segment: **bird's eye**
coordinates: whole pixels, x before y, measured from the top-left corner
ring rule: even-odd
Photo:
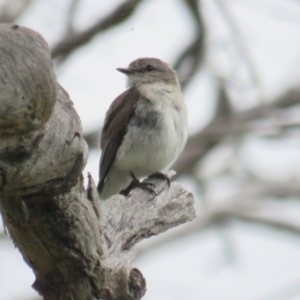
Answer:
[[[146,69],[146,71],[150,72],[154,70],[155,68],[151,65],[147,65],[145,69]]]

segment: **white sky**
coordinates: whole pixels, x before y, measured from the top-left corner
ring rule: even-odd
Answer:
[[[300,240],[256,226],[232,222],[226,231],[233,245],[234,261],[230,264],[224,255],[224,246],[218,230],[212,229],[168,245],[142,257],[134,263],[143,273],[147,280],[148,291],[144,299],[167,300],[281,300],[285,299],[300,300]],[[78,50],[58,72],[58,80],[69,93],[82,120],[83,128],[86,132],[98,127],[102,124],[105,112],[113,99],[125,89],[125,76],[117,72],[115,68],[126,66],[137,57],[150,56],[158,57],[172,64],[185,45],[193,36],[193,27],[181,0],[148,0],[139,8],[138,13],[126,23],[93,40],[88,47]],[[270,97],[276,95],[286,87],[299,79],[300,47],[300,6],[298,1],[288,0],[228,0],[229,7],[252,58],[261,83],[263,95]],[[244,168],[253,172],[263,179],[282,180],[299,180],[300,160],[299,144],[288,141],[274,142],[265,142],[256,137],[251,137],[245,142],[241,156]],[[230,74],[242,86],[251,84],[249,77],[242,72],[244,67],[240,61],[231,61],[236,50],[232,37],[212,0],[204,0],[205,18],[209,28],[209,44],[207,66],[216,70],[222,75]],[[31,288],[34,277],[11,242],[1,243],[0,258],[0,300],[30,299],[34,293]],[[46,1],[38,0],[28,13],[22,17],[19,24],[30,27],[42,33],[50,45],[54,45],[60,34],[68,1]],[[199,72],[185,93],[185,97],[189,110],[189,120],[191,133],[208,122],[212,114],[214,103],[212,99],[213,87],[211,76],[208,72]],[[118,1],[110,1],[84,0],[79,15],[78,28],[85,27],[101,14],[105,15]],[[255,104],[256,98],[247,95],[248,91],[242,91],[236,94],[235,103],[237,107],[242,108]],[[86,169],[97,179],[100,151],[95,150],[91,153]],[[222,194],[229,185],[228,178],[223,178],[212,186],[212,190]],[[226,165],[231,153],[224,155],[217,155],[216,161],[221,165]],[[278,294],[283,292],[286,287],[293,295],[287,296]],[[292,205],[293,211],[300,212],[297,201]],[[232,64],[237,64],[237,68],[232,71]],[[219,50],[228,49],[227,55]],[[294,212],[294,218],[300,215]]]

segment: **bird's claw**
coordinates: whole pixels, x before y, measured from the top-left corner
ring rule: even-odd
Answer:
[[[170,187],[171,183],[170,179],[166,174],[158,172],[155,173],[150,175],[149,174],[148,178],[156,178],[164,180],[167,182],[168,188]]]
[[[154,194],[155,196],[157,195],[153,188],[156,188],[156,185],[152,183],[148,182],[140,182],[132,172],[130,174],[132,178],[132,181],[127,188],[126,188],[120,192],[121,195],[128,196],[128,195],[132,189],[136,188],[140,188]]]

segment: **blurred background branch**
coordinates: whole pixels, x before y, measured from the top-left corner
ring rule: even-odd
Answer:
[[[230,30],[234,42],[239,55],[243,58],[245,64],[246,64],[248,72],[250,76],[252,84],[252,88],[256,88],[261,90],[262,88],[260,81],[259,76],[250,53],[249,52],[248,48],[244,42],[244,38],[241,33],[238,25],[231,14],[230,10],[226,1],[220,0],[214,0],[217,5]],[[260,99],[263,100],[265,99]]]
[[[59,61],[66,59],[69,55],[80,47],[87,44],[93,38],[97,35],[100,34],[125,21],[134,13],[137,8],[139,4],[141,4],[142,0],[128,0],[118,6],[111,14],[98,21],[94,24],[84,30],[80,32],[70,34],[70,32],[59,41],[52,49],[51,53],[53,59],[59,59]],[[69,11],[73,12],[73,8]]]
[[[229,114],[229,117],[222,107],[224,101],[219,101],[215,116],[208,125],[207,125],[197,133],[189,138],[186,146],[179,160],[175,164],[174,168],[177,172],[177,176],[190,173],[200,160],[214,147],[224,139],[227,135],[241,135],[251,133],[250,123],[259,119],[265,119],[275,114],[277,110],[291,107],[300,103],[300,89],[291,89],[268,104],[263,103],[255,107],[250,109]],[[223,99],[226,92],[223,87],[219,87],[218,97]],[[224,113],[219,114],[220,111]]]
[[[189,82],[191,82],[193,78],[198,71],[204,59],[205,47],[205,28],[203,20],[201,13],[201,3],[197,0],[185,0],[186,5],[189,12],[195,28],[194,40],[184,49],[175,62],[174,67],[177,70],[183,91],[185,89]]]
[[[215,203],[204,206],[199,210],[197,220],[185,226],[175,230],[165,238],[157,238],[146,243],[142,246],[138,247],[139,252],[138,259],[142,256],[146,255],[154,249],[170,242],[180,239],[184,239],[191,235],[194,235],[211,227],[215,227],[225,223],[229,220],[238,220],[249,223],[271,228],[273,230],[282,232],[300,238],[300,222],[297,223],[286,220],[276,213],[271,213],[267,210],[272,206],[268,203],[259,202],[261,198],[268,196],[280,197],[282,199],[289,197],[298,197],[300,200],[300,187],[295,185],[288,184],[268,183],[262,183],[258,182],[250,187],[246,187],[236,195],[229,199],[223,199],[222,204]]]

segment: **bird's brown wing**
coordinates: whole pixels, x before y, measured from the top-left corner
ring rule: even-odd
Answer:
[[[139,92],[135,88],[130,88],[117,97],[112,103],[108,111],[107,111],[103,129],[101,133],[100,142],[101,147],[102,151],[100,162],[100,169],[99,174],[100,178],[97,189],[100,193],[104,187],[105,180],[114,161],[118,150],[127,131],[127,126],[129,122],[133,116],[135,111],[135,106],[140,96]]]

